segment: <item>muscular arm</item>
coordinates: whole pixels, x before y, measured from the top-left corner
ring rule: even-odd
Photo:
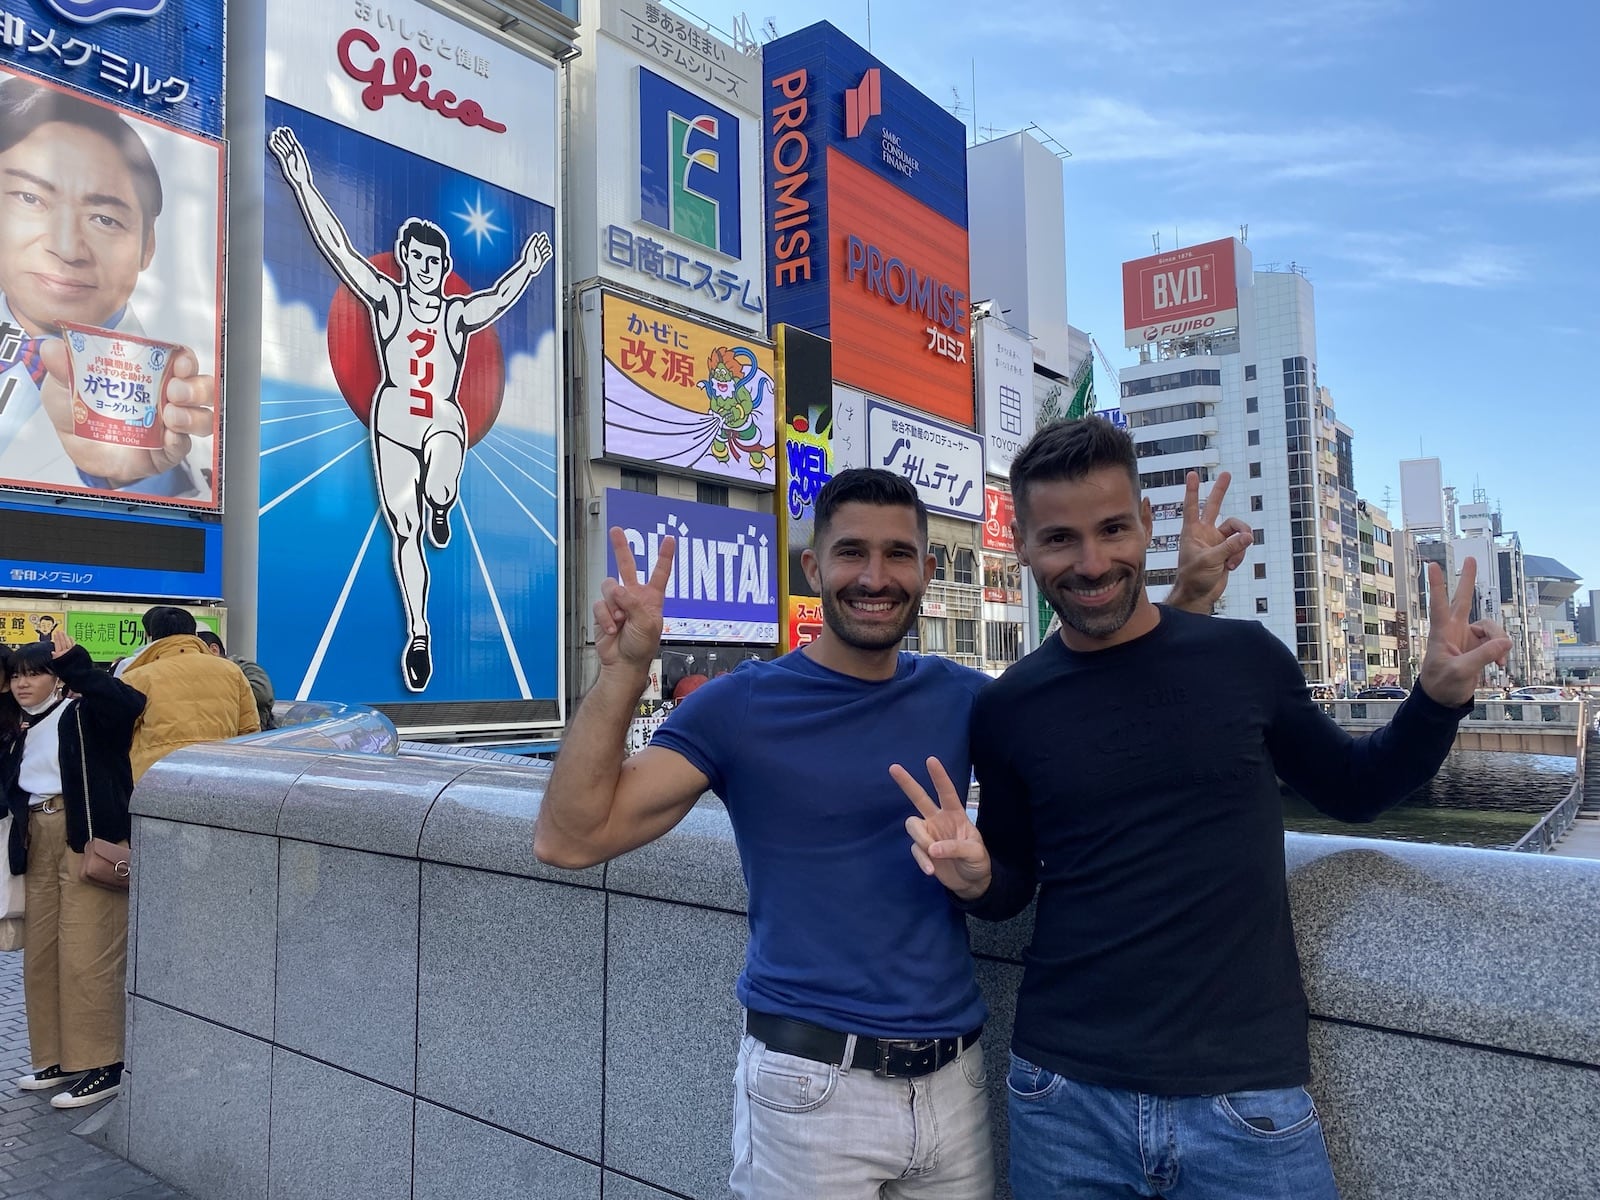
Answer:
[[[315,187],[306,153],[289,128],[278,128],[269,136],[268,143],[303,214],[312,237],[319,250],[343,281],[369,304],[383,303],[396,289],[396,285],[380,273],[357,251],[337,216]]]
[[[570,869],[592,866],[660,837],[678,823],[708,786],[708,778],[677,752],[651,746],[624,761],[623,750],[628,726],[644,689],[647,677],[636,669],[622,665],[602,668],[595,686],[584,699],[565,736],[538,815],[535,830],[534,853],[541,862]]]
[[[548,237],[541,233],[531,238],[521,259],[490,288],[467,297],[462,306],[462,317],[465,330],[470,333],[493,323],[514,305],[535,277],[539,275],[550,260],[551,251]]]

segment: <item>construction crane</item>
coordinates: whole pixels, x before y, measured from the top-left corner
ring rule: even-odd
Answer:
[[[1096,338],[1091,334],[1089,340],[1093,350],[1107,374],[1111,385],[1110,395],[1117,398],[1117,405],[1120,406],[1120,384],[1118,372],[1113,366],[1108,356]]]

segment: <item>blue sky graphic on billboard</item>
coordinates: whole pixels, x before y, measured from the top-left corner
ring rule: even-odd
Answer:
[[[30,0],[11,0],[0,12],[0,61],[193,131],[221,137],[223,121],[223,0]]]
[[[558,649],[549,633],[559,627],[558,466],[552,365],[556,351],[554,269],[547,269],[554,233],[551,207],[269,99],[266,195],[258,656],[287,697],[325,696],[365,702],[549,699],[558,696]]]
[[[677,539],[674,567],[663,606],[663,640],[672,641],[774,642],[777,638],[777,621],[776,518],[772,513],[741,510],[616,489],[606,489],[606,524],[621,526],[634,553],[634,567],[646,574],[656,563],[662,538],[670,534]],[[614,549],[608,549],[607,574],[618,578]]]
[[[638,68],[641,219],[683,238],[733,258],[741,257],[739,119],[728,111],[655,74],[645,67]]]

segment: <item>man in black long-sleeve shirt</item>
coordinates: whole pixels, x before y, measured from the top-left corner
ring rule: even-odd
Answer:
[[[1337,1194],[1314,1107],[1308,1094],[1307,1015],[1287,898],[1278,776],[1335,818],[1367,821],[1424,783],[1444,761],[1483,667],[1510,649],[1498,626],[1468,621],[1474,569],[1469,560],[1453,605],[1436,568],[1430,568],[1431,635],[1417,688],[1385,729],[1354,740],[1314,706],[1295,657],[1257,622],[1209,620],[1150,603],[1144,592],[1144,554],[1152,533],[1131,439],[1105,421],[1095,419],[1043,429],[1015,461],[1012,473],[1018,551],[1062,620],[1062,631],[984,691],[974,709],[972,747],[983,798],[976,830],[935,760],[928,763],[937,803],[899,766],[892,770],[922,814],[907,821],[915,856],[980,917],[1003,920],[1021,911],[1039,890],[1036,924],[1019,995],[1009,1079],[1012,1187],[1018,1199],[1160,1196],[1176,1200],[1332,1200]]]

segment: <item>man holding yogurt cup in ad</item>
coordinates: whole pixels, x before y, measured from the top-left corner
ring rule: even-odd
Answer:
[[[216,430],[217,385],[193,348],[149,337],[129,302],[157,252],[156,222],[164,207],[163,184],[145,139],[115,109],[31,80],[0,71],[0,480],[207,503],[216,495],[214,474],[190,461],[195,438],[211,438]],[[86,347],[119,367],[88,370]],[[163,279],[153,291],[157,297],[177,292],[178,280]]]

